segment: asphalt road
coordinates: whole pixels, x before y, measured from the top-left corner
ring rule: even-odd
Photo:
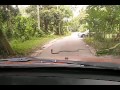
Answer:
[[[74,58],[72,59],[83,57],[94,57],[94,54],[90,51],[88,47],[85,43],[82,38],[79,38],[77,34],[79,33],[75,32],[73,33],[69,36],[65,37],[61,39],[56,40],[56,41],[51,44],[44,46],[45,48],[41,53],[37,54],[37,57],[44,58],[55,58],[59,59],[57,58],[64,59],[65,57]]]

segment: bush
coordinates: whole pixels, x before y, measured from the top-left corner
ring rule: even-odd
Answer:
[[[32,37],[36,35],[37,37],[36,32],[37,32],[36,28],[37,26],[35,25],[37,25],[35,20],[31,18],[19,16],[16,16],[15,20],[14,21],[14,25],[15,23],[13,30],[14,28],[13,37],[14,38],[19,39],[19,38],[23,41],[28,40]],[[41,37],[41,32],[39,32],[38,33]]]
[[[85,40],[84,41],[89,44],[90,44],[90,45],[94,43],[94,38],[91,38],[87,37],[83,39]]]
[[[45,36],[45,34],[42,30],[38,30],[38,28],[36,33],[35,31],[35,36],[37,37],[41,37]]]
[[[39,47],[39,48],[49,41],[55,38],[59,38],[62,36],[49,35],[49,36],[37,38],[38,37],[33,37],[29,40],[22,42],[21,39],[14,39],[10,41],[10,43],[13,49],[17,54],[17,55],[21,55],[19,56],[23,55],[27,55],[32,52],[37,48]]]
[[[107,39],[107,40],[102,42],[93,38],[89,37],[87,38],[85,38],[84,41],[88,44],[95,48],[96,50],[96,55],[120,55],[120,43],[114,42],[110,41],[112,40]]]

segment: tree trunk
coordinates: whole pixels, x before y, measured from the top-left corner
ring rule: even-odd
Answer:
[[[8,17],[9,17],[7,21],[7,30],[8,28],[7,33],[7,37],[10,38],[12,37],[12,29],[11,25],[12,27],[11,20],[11,14],[10,7],[11,6],[7,5],[8,11]]]
[[[39,9],[39,5],[37,5],[37,11],[38,23],[38,28],[40,31],[40,14]]]
[[[2,31],[1,29],[0,32],[0,52],[4,52],[2,53],[0,53],[0,54],[5,55],[14,55],[15,53],[12,49],[5,36]]]
[[[63,22],[61,22],[60,28],[61,26],[60,34],[63,35],[64,35],[63,26]]]
[[[55,34],[58,35],[59,35],[59,26],[57,25],[56,27]]]
[[[48,22],[49,21],[45,20],[45,32],[48,33]]]
[[[58,26],[59,27],[59,31],[58,32],[60,36],[61,27],[60,26],[60,22]]]

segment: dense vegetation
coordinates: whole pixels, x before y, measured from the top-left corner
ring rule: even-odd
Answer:
[[[26,8],[25,11],[27,14],[27,16],[23,16],[18,7],[18,5],[16,5],[16,7],[11,6],[13,5],[0,5],[0,55],[8,55],[23,54],[24,48],[25,45],[21,45],[21,43],[31,42],[29,41],[34,40],[39,40],[45,38],[47,38],[47,36],[52,35],[65,35],[69,33],[69,31],[67,27],[69,25],[67,20],[63,20],[66,18],[68,18],[72,16],[72,12],[69,6],[65,6],[63,5],[59,6],[53,5],[31,5]],[[31,46],[27,48],[32,48]],[[27,52],[26,50],[25,54]],[[39,8],[36,7],[38,6]],[[49,39],[50,41],[50,39],[48,36]],[[18,45],[19,42],[19,47]],[[38,18],[39,16],[39,20]],[[29,44],[31,43],[27,43]],[[17,49],[18,47],[18,51]],[[21,52],[22,50],[22,54]],[[42,41],[41,42],[42,44]]]
[[[90,30],[90,34],[88,38],[85,39],[86,42],[91,45],[97,50],[97,54],[109,54],[120,55],[120,43],[119,45],[120,41],[120,5],[89,5],[86,10],[86,17],[85,17],[82,19],[80,19],[81,24],[84,24],[84,28]]]
[[[80,10],[80,15],[76,16],[78,17],[72,18],[73,14],[71,8],[70,10],[70,6],[62,5],[29,5],[25,10],[26,15],[23,15],[17,5],[14,7],[11,5],[0,5],[0,56],[3,55],[13,55],[17,54],[18,55],[22,55],[27,53],[38,45],[38,46],[43,43],[43,39],[45,39],[45,41],[49,41],[50,40],[61,35],[65,35],[70,33],[70,31],[84,31],[88,28],[90,32],[89,37],[85,38],[85,42],[92,46],[96,49],[96,54],[105,54],[120,55],[120,5],[90,5],[84,10]],[[70,22],[69,19],[67,19],[71,17],[72,19]],[[29,43],[28,47],[24,46]]]

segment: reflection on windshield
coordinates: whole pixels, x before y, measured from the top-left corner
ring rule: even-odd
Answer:
[[[0,28],[0,59],[13,58],[34,57],[38,58],[39,59],[43,58],[45,59],[66,60],[90,62],[102,62],[119,63],[120,61],[120,24],[119,19],[120,5],[81,5],[28,5],[1,5],[0,8],[0,23],[1,21]]]

